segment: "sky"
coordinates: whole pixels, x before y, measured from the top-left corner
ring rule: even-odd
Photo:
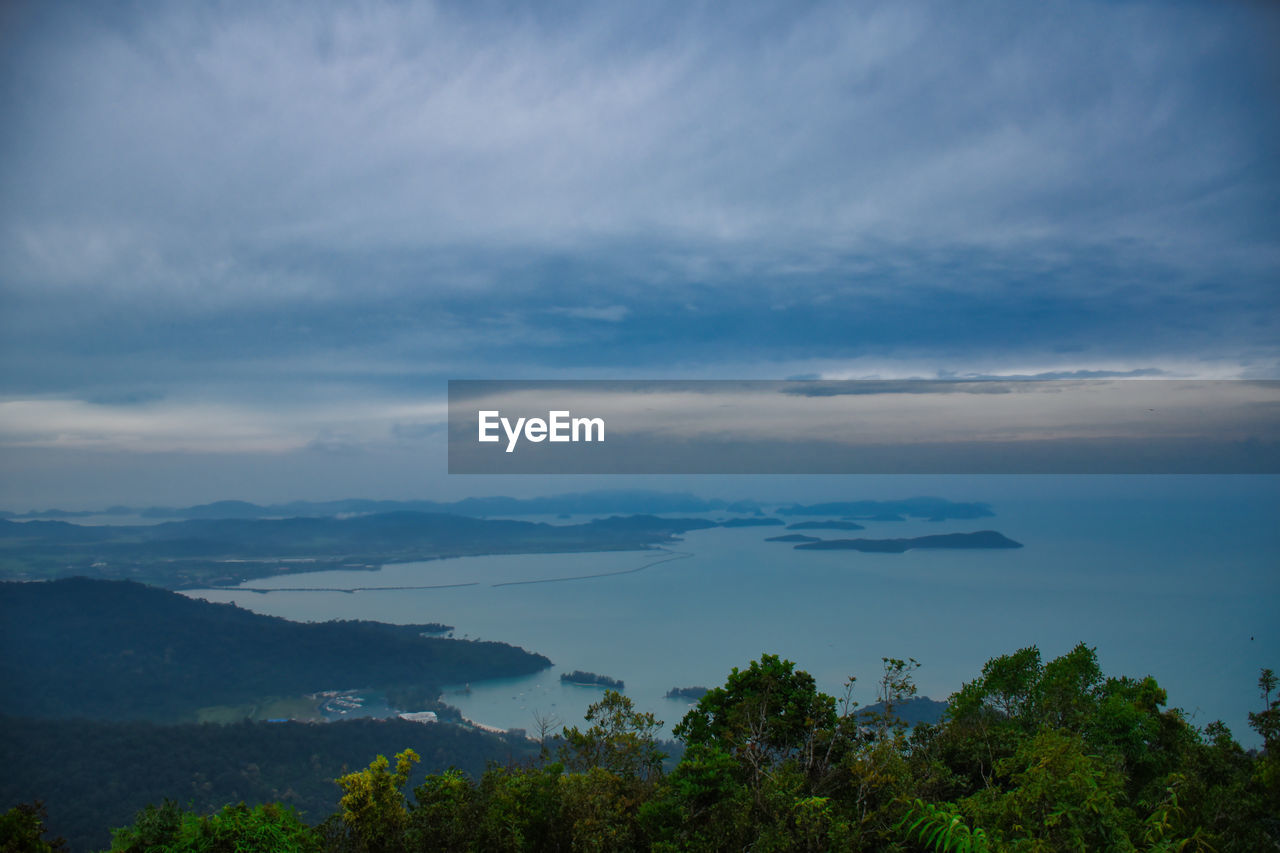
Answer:
[[[1280,11],[1265,3],[340,3],[257,3],[7,3],[0,7],[0,508],[352,497],[429,498],[494,493],[507,483],[444,474],[447,379],[768,379],[1085,375],[1280,380]]]

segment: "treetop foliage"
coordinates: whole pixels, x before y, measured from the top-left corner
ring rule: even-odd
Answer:
[[[378,853],[382,851],[600,850],[911,851],[1256,851],[1280,847],[1280,775],[1276,748],[1280,707],[1275,676],[1267,669],[1258,680],[1264,707],[1250,718],[1266,744],[1262,753],[1244,752],[1221,722],[1195,729],[1152,678],[1105,677],[1093,649],[1082,644],[1047,662],[1035,646],[993,659],[952,697],[943,721],[909,728],[893,719],[893,708],[915,695],[913,659],[886,658],[878,689],[881,711],[869,717],[817,690],[813,677],[775,655],[764,655],[703,696],[674,729],[687,748],[675,769],[663,774],[653,715],[637,712],[629,699],[611,690],[587,712],[588,728],[565,728],[556,762],[544,747],[542,760],[491,767],[476,780],[455,769],[428,775],[409,798],[404,792],[416,754],[408,750],[338,779],[343,794],[339,810],[316,828],[303,827],[290,811],[274,806],[230,806],[206,818],[167,804],[141,812],[133,826],[118,830],[112,850],[282,849]],[[268,837],[279,848],[217,846]]]

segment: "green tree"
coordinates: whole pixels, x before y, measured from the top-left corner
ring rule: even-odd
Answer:
[[[1186,763],[1189,753],[1200,744],[1200,737],[1177,709],[1162,710],[1168,696],[1153,678],[1134,679],[1122,677],[1108,679],[1096,692],[1096,702],[1091,716],[1082,723],[1081,728],[1090,750],[1113,758],[1126,781],[1125,785],[1129,798],[1135,802],[1147,799],[1159,800],[1166,792],[1168,775]]]
[[[114,830],[110,850],[114,853],[146,853],[153,850],[169,850],[176,843],[185,815],[176,802],[165,799],[160,806],[148,805],[136,815],[133,825]]]
[[[961,810],[971,815],[978,826],[997,831],[1014,849],[1039,850],[1135,850],[1129,831],[1136,828],[1135,816],[1124,807],[1123,777],[1104,760],[1086,753],[1083,741],[1077,734],[1049,728],[1022,743],[1013,757],[1001,761],[996,769],[1004,784],[999,788],[988,788],[960,802]]]
[[[825,747],[836,725],[835,699],[817,690],[813,676],[795,668],[792,662],[767,653],[743,670],[733,668],[724,687],[711,689],[672,731],[688,745],[714,745],[738,759],[756,781],[768,770],[785,760],[794,760],[808,773],[816,771],[826,754]]]
[[[1249,712],[1250,726],[1264,739],[1264,748],[1268,756],[1273,759],[1280,758],[1280,694],[1274,700],[1271,695],[1276,692],[1279,681],[1272,669],[1264,668],[1259,676],[1258,685],[1263,701],[1263,709],[1259,712]]]
[[[1078,731],[1095,710],[1103,677],[1097,659],[1096,650],[1080,643],[1069,652],[1046,664],[1035,686],[1033,714],[1029,721],[1034,727],[1047,726]]]
[[[575,727],[566,728],[563,735],[565,744],[561,751],[564,762],[569,769],[577,771],[601,768],[609,771],[624,779],[646,782],[656,778],[661,773],[661,764],[665,754],[657,747],[655,735],[663,724],[652,713],[636,712],[632,699],[612,690],[606,690],[601,700],[589,706],[585,716],[586,721],[594,724],[584,732]]]
[[[554,763],[542,768],[513,767],[509,768],[493,767],[480,779],[479,794],[481,812],[477,827],[477,849],[485,851],[511,851],[568,849],[569,841],[561,815],[561,780],[564,775],[564,766]]]
[[[465,774],[455,768],[443,773],[429,776],[414,790],[415,804],[409,808],[409,820],[406,835],[408,849],[442,851],[463,851],[469,849],[475,841],[477,821],[479,817],[479,799],[477,791]]]
[[[891,732],[903,733],[909,725],[896,715],[895,709],[916,695],[917,688],[914,682],[914,671],[921,666],[914,658],[904,659],[882,657],[883,669],[881,678],[877,686],[877,701],[882,710],[862,714],[874,728],[877,737],[882,738],[889,737]]]
[[[1249,724],[1264,740],[1263,752],[1256,764],[1253,782],[1263,801],[1271,804],[1266,813],[1271,839],[1280,847],[1280,697],[1272,698],[1278,687],[1277,677],[1272,669],[1262,669],[1258,682],[1263,701],[1263,711],[1249,713]]]
[[[950,713],[953,718],[977,715],[982,710],[989,710],[1008,720],[1021,720],[1031,716],[1037,687],[1043,673],[1043,668],[1039,648],[1032,646],[989,660],[983,667],[979,678],[962,686],[962,690],[950,699]]]
[[[340,808],[343,822],[352,832],[361,850],[377,853],[397,851],[403,848],[405,831],[410,820],[403,792],[414,764],[420,760],[416,752],[410,749],[397,754],[395,772],[390,772],[388,758],[379,754],[367,769],[342,776],[336,781],[344,793],[340,800]]]
[[[276,853],[314,853],[319,850],[319,844],[311,829],[301,822],[293,811],[276,803],[261,804],[251,808],[242,803],[228,806],[206,818],[197,817],[184,821],[180,850],[199,851],[203,853],[239,853],[252,850],[272,851]]]
[[[115,853],[242,853],[246,851],[271,851],[281,853],[319,853],[320,843],[316,833],[300,821],[292,810],[275,803],[262,804],[251,808],[242,803],[228,806],[209,816],[184,811],[168,800],[159,809],[149,806],[140,813],[133,826],[116,830],[110,850]]]
[[[752,825],[753,796],[743,780],[740,766],[734,757],[714,743],[694,743],[687,748],[675,769],[667,776],[652,798],[640,807],[640,819],[656,850],[689,851],[745,849],[753,836]]]
[[[45,822],[48,816],[42,802],[37,801],[33,803],[22,803],[15,806],[0,816],[0,853],[55,853],[66,850],[66,842],[61,838],[46,840],[43,837],[46,832]]]
[[[617,851],[643,848],[637,810],[645,795],[632,782],[603,767],[596,766],[579,773],[567,774],[560,779],[561,821],[569,832],[571,849],[587,851]]]

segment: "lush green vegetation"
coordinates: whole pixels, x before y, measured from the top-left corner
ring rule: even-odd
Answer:
[[[1093,650],[1082,645],[1047,663],[1034,647],[995,659],[951,698],[943,721],[909,729],[896,710],[914,695],[913,660],[886,659],[878,684],[879,707],[866,714],[851,703],[852,681],[841,699],[820,693],[810,675],[768,654],[706,693],[674,729],[686,748],[674,770],[664,773],[653,715],[637,712],[628,698],[610,690],[588,713],[586,729],[569,728],[560,743],[544,745],[538,761],[492,766],[476,779],[457,769],[429,775],[408,794],[418,752],[409,748],[337,779],[341,797],[334,813],[314,829],[302,830],[288,810],[237,807],[204,817],[167,805],[144,812],[116,835],[113,850],[203,850],[188,839],[227,833],[277,833],[299,849],[342,851],[495,850],[677,850],[1260,851],[1280,846],[1280,706],[1275,675],[1263,671],[1261,709],[1250,718],[1266,747],[1247,754],[1219,722],[1198,730],[1176,709],[1165,708],[1166,694],[1152,678],[1104,677]]]
[[[6,685],[6,714],[34,716],[80,716],[106,719],[195,720],[200,708],[217,705],[231,706],[334,689],[415,687],[426,698],[435,699],[442,685],[533,673],[551,665],[549,659],[506,644],[423,636],[443,625],[404,626],[362,621],[297,623],[130,582],[70,579],[46,583],[0,584],[0,623],[3,627],[4,656],[0,656],[0,683]],[[424,705],[401,710],[430,709]]]

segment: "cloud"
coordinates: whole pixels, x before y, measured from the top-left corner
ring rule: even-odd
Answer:
[[[941,3],[574,4],[513,9],[486,4],[278,1],[253,4],[8,4],[0,48],[0,392],[15,401],[74,400],[113,443],[134,432],[172,447],[301,446],[330,434],[362,444],[399,440],[382,409],[439,394],[447,377],[500,377],[1085,375],[1151,369],[1178,376],[1280,376],[1280,242],[1276,40],[1280,13],[1261,4],[998,4],[978,9]],[[92,437],[44,405],[17,411],[5,435],[89,443]],[[251,431],[200,424],[195,405],[238,412]],[[165,424],[180,410],[193,416],[189,439]]]
[[[553,309],[553,313],[559,313],[572,318],[616,323],[625,319],[630,312],[629,307],[622,305],[612,305],[604,307],[592,307],[586,306],[561,308]]]
[[[1148,367],[1123,370],[1099,369],[1084,369],[1049,371],[1043,371],[1035,373],[985,374],[969,374],[939,377],[967,380],[1005,380],[1028,381],[1061,380],[1116,379],[1148,379],[1168,376],[1169,371],[1158,368]]]
[[[274,399],[271,404],[255,401],[176,399],[107,403],[70,399],[12,399],[0,401],[0,451],[9,453],[35,448],[81,449],[148,454],[172,453],[279,454],[303,449],[335,453],[354,453],[364,448],[381,447],[421,436],[445,423],[448,408],[441,400],[411,403],[365,396],[324,400]],[[407,433],[401,425],[407,421],[417,425]]]
[[[645,238],[672,243],[812,251],[913,242],[997,246],[1064,238],[1081,243],[1139,240],[1149,249],[1189,252],[1258,209],[1257,182],[1276,179],[1265,144],[1276,137],[1275,119],[1219,102],[1220,89],[1256,81],[1260,40],[1253,15],[1161,6],[1093,7],[1067,15],[1007,7],[995,22],[943,6],[818,4],[714,11],[670,4],[647,14],[618,5],[578,8],[552,20],[442,4],[279,4],[98,13],[76,23],[50,12],[11,59],[30,89],[6,98],[10,127],[3,175],[9,248],[32,273],[81,279],[126,258],[133,266],[289,246],[361,251],[468,245],[574,250],[601,240]],[[1244,204],[1226,223],[1207,216]],[[1243,51],[1225,50],[1231,38],[1245,38]]]

